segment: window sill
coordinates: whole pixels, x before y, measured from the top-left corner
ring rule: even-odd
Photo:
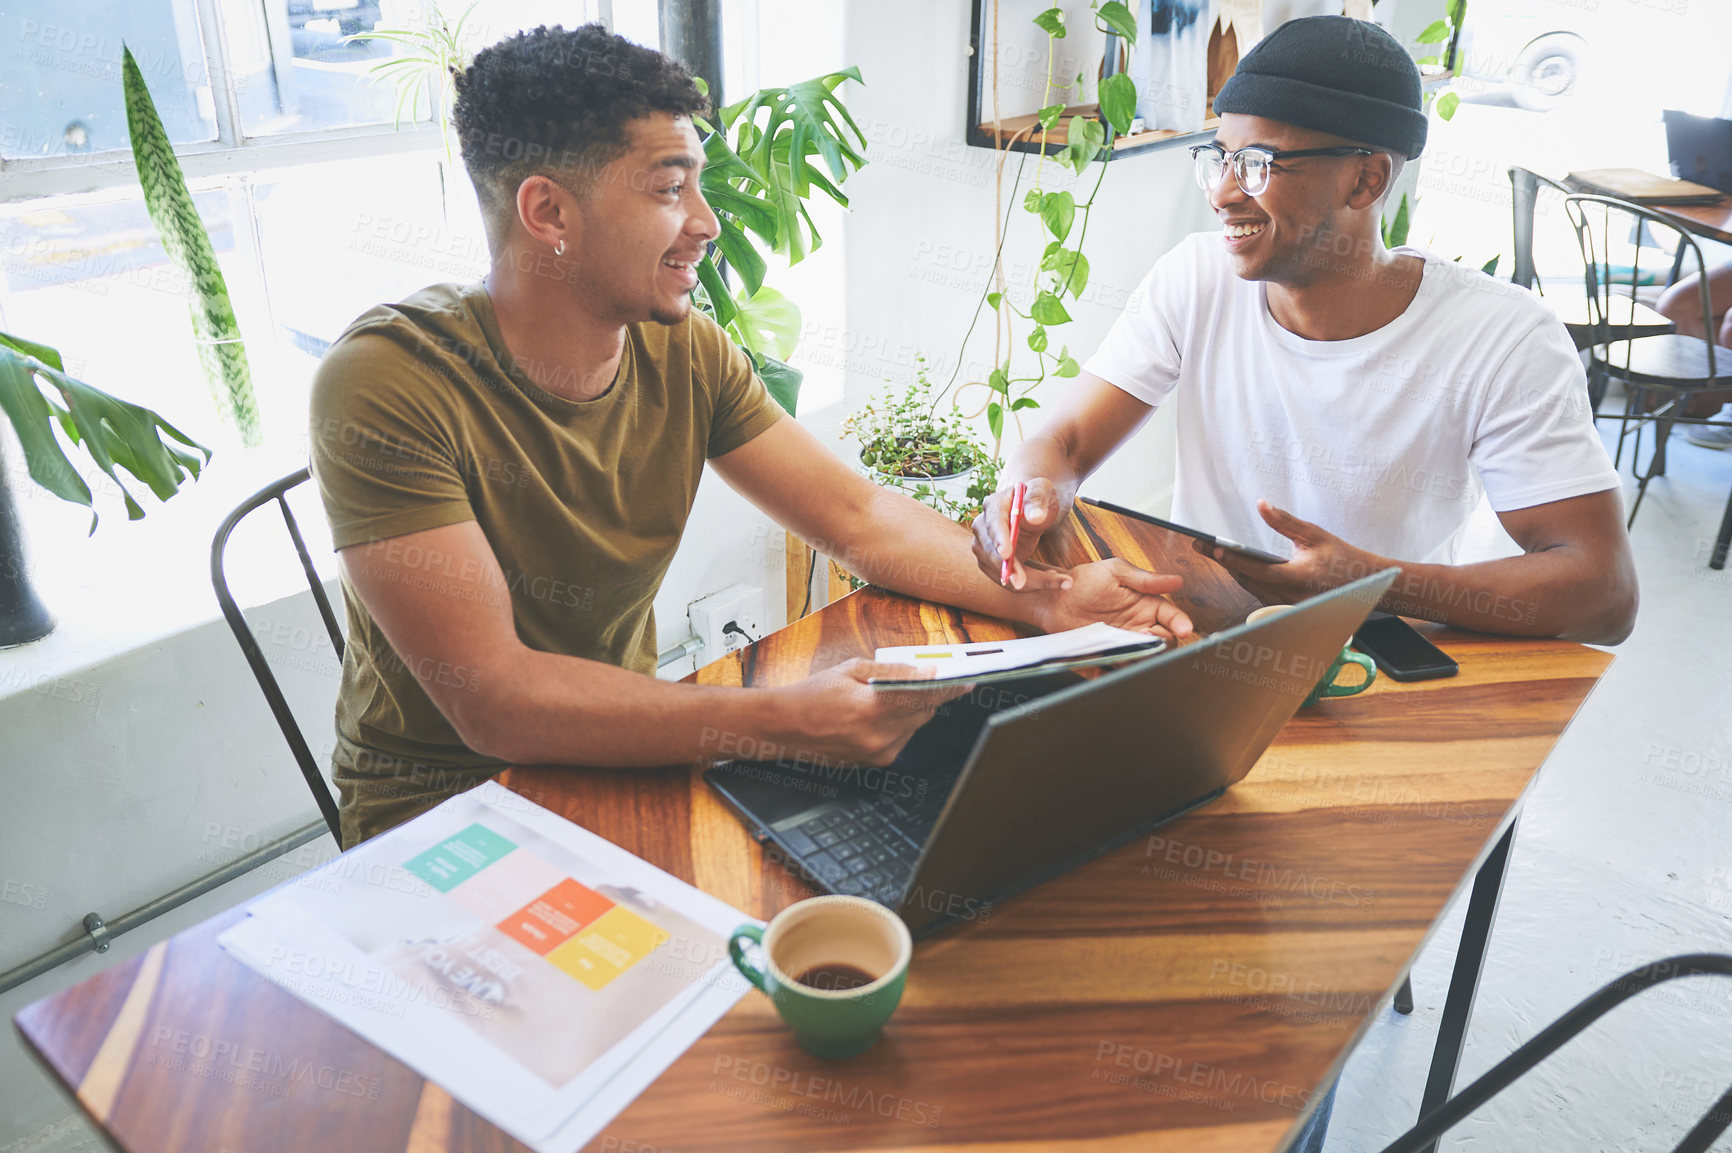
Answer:
[[[37,592],[57,621],[55,630],[40,641],[0,651],[0,699],[27,692],[63,696],[84,690],[83,674],[115,658],[151,647],[222,617],[209,578],[210,545],[217,526],[247,495],[305,464],[304,444],[222,453],[201,478],[164,504],[145,499],[146,518],[129,523],[117,497],[98,495],[101,524],[88,537],[89,511],[56,498],[29,482],[17,466],[13,488],[25,528],[25,547]],[[226,552],[228,584],[242,606],[262,604],[307,588],[279,515],[263,510],[234,533]],[[336,563],[316,494],[306,484],[290,499],[316,569],[327,579],[336,575]],[[16,445],[8,445],[8,468],[19,458]]]

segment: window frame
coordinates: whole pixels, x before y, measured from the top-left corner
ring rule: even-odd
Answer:
[[[440,149],[444,145],[436,122],[358,125],[265,135],[248,135],[243,131],[239,95],[234,86],[235,71],[230,65],[219,0],[194,0],[201,44],[210,77],[216,139],[174,146],[188,183],[295,166]],[[130,150],[122,148],[103,152],[9,159],[0,156],[0,204],[62,196],[103,192],[137,185],[138,178]],[[613,29],[613,0],[591,0],[604,27]]]

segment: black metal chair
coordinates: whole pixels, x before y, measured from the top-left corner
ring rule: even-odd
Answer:
[[[235,508],[216,531],[211,550],[211,580],[222,610],[334,838],[341,845],[340,825],[336,801],[253,634],[228,587],[224,569],[224,554],[230,535],[244,518],[269,502],[277,503],[338,659],[344,654],[344,639],[336,617],[308,553],[302,534],[286,499],[286,494],[309,479],[309,469],[303,468],[259,490]]]
[[[1512,191],[1513,237],[1512,282],[1539,293],[1565,324],[1579,352],[1613,337],[1613,333],[1600,331],[1594,323],[1586,296],[1571,285],[1553,285],[1549,293],[1538,274],[1532,252],[1538,201],[1542,190],[1553,190],[1565,198],[1573,193],[1569,187],[1521,167],[1512,167],[1508,170]],[[1632,284],[1630,324],[1618,331],[1617,338],[1640,338],[1671,333],[1676,328],[1669,319],[1635,298]],[[1606,378],[1590,376],[1590,402],[1596,410],[1603,397]]]
[[[1723,424],[1727,422],[1684,417],[1683,408],[1694,393],[1732,388],[1732,364],[1717,356],[1714,341],[1675,333],[1633,340],[1619,328],[1633,323],[1635,300],[1618,289],[1621,285],[1641,282],[1644,243],[1628,247],[1628,264],[1613,259],[1612,236],[1675,236],[1676,247],[1660,246],[1672,253],[1670,279],[1692,272],[1699,277],[1703,332],[1714,332],[1706,263],[1695,237],[1665,218],[1638,205],[1609,197],[1583,194],[1566,196],[1565,207],[1576,232],[1584,264],[1585,288],[1597,339],[1588,350],[1590,379],[1621,381],[1627,392],[1622,415],[1614,464],[1620,464],[1625,442],[1633,426],[1632,473],[1639,486],[1627,523],[1632,526],[1650,480],[1665,473],[1667,442],[1676,423]],[[1646,470],[1639,465],[1642,431],[1649,424],[1655,425],[1655,443]]]
[[[1732,977],[1732,957],[1720,954],[1691,954],[1667,958],[1627,973],[1592,994],[1452,1098],[1431,1108],[1423,1107],[1417,1125],[1385,1147],[1382,1153],[1418,1153],[1433,1149],[1441,1135],[1538,1064],[1617,1005],[1661,983],[1683,977],[1712,975]],[[1706,1153],[1732,1121],[1732,1087],[1728,1088],[1673,1149],[1673,1153]]]

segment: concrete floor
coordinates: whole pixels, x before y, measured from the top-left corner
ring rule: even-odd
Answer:
[[[1732,453],[1701,450],[1674,438],[1670,476],[1651,485],[1633,534],[1643,591],[1638,629],[1564,736],[1540,775],[1521,819],[1457,1084],[1465,1085],[1600,985],[1649,961],[1678,953],[1732,950],[1732,573],[1707,569],[1708,552],[1732,483]],[[1696,978],[1667,985],[1620,1008],[1444,1138],[1443,1150],[1519,1153],[1669,1150],[1732,1082],[1732,981]],[[1413,970],[1416,1012],[1400,1018],[1385,1005],[1347,1063],[1326,1144],[1327,1153],[1380,1150],[1414,1121],[1448,982],[1465,901],[1457,900]],[[68,1099],[45,1078],[11,1029],[0,1049],[0,1153],[82,1153],[106,1148]],[[94,973],[283,879],[281,865],[267,866],[121,939],[107,957],[85,957],[0,998],[6,1020],[25,1004]],[[1732,1153],[1732,1136],[1713,1147]]]
[[[1732,454],[1693,447],[1675,435],[1667,477],[1651,483],[1632,532],[1643,601],[1636,630],[1548,759],[1521,816],[1456,1085],[1465,1086],[1586,996],[1623,973],[1669,955],[1732,949],[1732,569],[1711,572],[1706,560],[1732,485]],[[1440,1150],[1520,1152],[1669,1151],[1732,1083],[1732,979],[1697,977],[1669,983],[1621,1006],[1446,1135]],[[1459,897],[1413,970],[1416,1011],[1402,1018],[1385,1005],[1346,1065],[1325,1149],[1330,1153],[1377,1151],[1414,1124],[1467,902]],[[1731,1134],[1712,1146],[1716,1153],[1732,1153]]]

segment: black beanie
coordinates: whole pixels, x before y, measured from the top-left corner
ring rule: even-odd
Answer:
[[[1427,127],[1418,68],[1397,40],[1378,25],[1344,16],[1317,16],[1291,20],[1279,26],[1246,53],[1213,102],[1213,112],[1252,115],[1383,147],[1410,158],[1420,155],[1426,141]]]

